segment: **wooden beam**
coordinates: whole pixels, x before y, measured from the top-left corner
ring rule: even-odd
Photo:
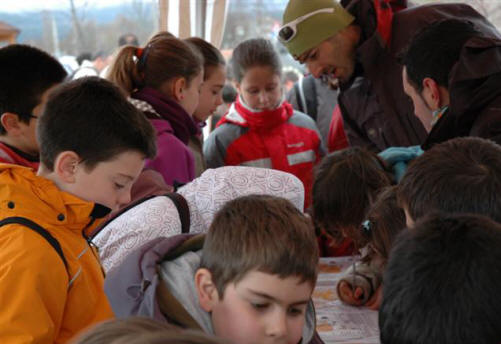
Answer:
[[[169,0],[158,0],[159,18],[159,31],[167,31],[168,29],[167,21],[168,19],[168,8]]]

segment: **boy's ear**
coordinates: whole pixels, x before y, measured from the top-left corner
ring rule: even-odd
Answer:
[[[212,275],[210,271],[204,268],[202,268],[197,270],[194,278],[195,286],[197,293],[199,301],[200,307],[207,312],[211,312],[215,304],[219,301],[219,297],[217,289],[212,279]]]
[[[76,180],[75,175],[77,171],[78,165],[80,161],[80,157],[75,152],[71,151],[64,151],[59,154],[56,158],[54,164],[54,171],[61,181],[69,184],[73,184]]]
[[[187,82],[185,78],[184,77],[180,77],[176,79],[175,79],[173,83],[172,84],[173,90],[172,88],[172,93],[174,97],[178,102],[184,99],[185,88],[187,87]]]
[[[18,115],[14,113],[6,112],[1,115],[0,120],[1,123],[6,132],[10,134],[11,135],[16,135],[20,133],[20,125],[19,127],[20,121]]]

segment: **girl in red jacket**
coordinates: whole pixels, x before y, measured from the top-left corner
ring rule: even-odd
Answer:
[[[270,41],[263,39],[250,39],[239,44],[234,51],[231,65],[232,73],[239,96],[219,123],[217,128],[212,132],[204,144],[204,151],[207,167],[212,168],[227,165],[239,165],[277,169],[294,174],[302,181],[305,187],[305,207],[309,205],[313,178],[312,173],[314,165],[318,162],[323,151],[319,132],[313,120],[305,114],[293,110],[292,106],[284,100],[282,85],[282,73],[281,62]]]

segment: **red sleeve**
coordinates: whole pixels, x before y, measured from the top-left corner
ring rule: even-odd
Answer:
[[[348,141],[344,129],[343,125],[343,121],[339,105],[336,105],[335,109],[334,109],[329,131],[328,138],[328,151],[331,152],[343,149],[349,147]]]

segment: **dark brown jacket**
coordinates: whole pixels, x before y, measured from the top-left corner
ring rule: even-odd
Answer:
[[[342,0],[342,4],[356,17],[355,23],[361,27],[361,41],[356,51],[358,64],[354,77],[348,82],[342,85],[339,103],[343,115],[346,133],[352,146],[365,146],[377,151],[393,146],[408,146],[422,144],[427,135],[422,124],[414,114],[412,102],[403,91],[402,80],[402,66],[398,62],[399,56],[409,43],[412,37],[421,29],[438,20],[461,17],[470,20],[483,31],[493,35],[497,34],[494,27],[482,16],[467,4],[435,4],[412,7],[396,12],[393,17],[390,44],[386,44],[376,29],[377,23],[373,0]]]
[[[450,103],[449,108],[432,129],[426,141],[423,145],[423,149],[427,149],[436,144],[456,137],[467,136],[476,136],[491,139],[501,145],[501,39],[494,39],[486,37],[476,37],[467,41],[463,47],[460,58],[451,71],[449,78]]]

